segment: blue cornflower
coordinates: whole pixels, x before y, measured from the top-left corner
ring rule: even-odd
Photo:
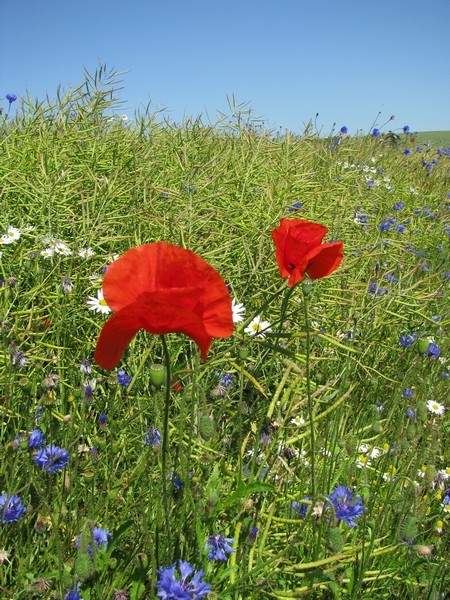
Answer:
[[[424,354],[434,359],[438,358],[441,352],[440,348],[435,344],[436,343],[431,342],[428,347]]]
[[[43,433],[38,429],[34,429],[31,433],[28,440],[28,444],[29,448],[35,449],[39,448],[45,444],[45,439]]]
[[[412,345],[417,338],[417,334],[411,334],[413,335],[406,334],[399,336],[399,342],[402,347],[406,348]]]
[[[349,129],[345,126],[342,126],[340,130],[341,133],[343,134],[347,134],[348,130]]]
[[[221,378],[219,384],[226,386],[224,387],[229,387],[232,385],[233,381],[233,375],[230,373],[225,373]]]
[[[118,378],[117,380],[119,385],[128,388],[132,380],[132,376],[128,376],[124,370],[119,370],[118,373]]]
[[[293,212],[300,209],[303,205],[303,203],[299,201],[298,201],[287,207],[287,209],[289,212]]]
[[[205,545],[205,549],[209,549],[208,560],[227,561],[227,556],[235,551],[230,544],[234,543],[234,538],[226,538],[220,535],[211,535],[208,539]]]
[[[404,202],[398,201],[400,202],[395,203],[393,207],[393,210],[399,211],[403,209],[404,207]]]
[[[398,278],[394,276],[393,275],[388,273],[385,277],[387,281],[391,282],[389,283],[394,283],[394,284],[398,283]]]
[[[155,426],[147,431],[145,437],[145,441],[144,439],[145,444],[153,447],[158,446],[158,448],[161,444],[161,436],[159,431]]]
[[[411,153],[410,148],[409,150],[408,148],[404,150],[404,154],[407,156],[409,156]]]
[[[355,495],[347,487],[338,485],[331,495],[327,496],[333,505],[336,516],[339,521],[344,521],[351,527],[357,526],[354,520],[360,517],[364,513],[364,509],[362,497],[357,498],[354,501]]]
[[[162,199],[167,199],[169,198],[169,194],[167,192],[163,192],[161,195]]]
[[[257,526],[253,526],[248,535],[248,539],[250,542],[254,542],[257,536],[259,529]]]
[[[292,507],[293,512],[301,518],[305,518],[307,513],[308,508],[308,504],[307,504],[303,502],[300,503],[296,501],[292,501],[291,507]],[[304,500],[310,500],[310,497],[305,497]]]
[[[209,593],[211,589],[211,585],[201,580],[205,572],[201,569],[195,573],[195,568],[186,561],[178,560],[178,569],[180,578],[176,577],[176,563],[167,568],[162,568],[158,569],[159,579],[156,584],[156,588],[158,589],[157,596],[165,600],[200,600],[206,597]]]
[[[380,132],[379,129],[375,128],[374,128],[372,132],[372,134],[374,137],[378,137],[380,136]]]
[[[408,398],[412,398],[414,394],[414,392],[413,390],[409,388],[405,388],[402,393],[404,397]]]
[[[373,187],[374,183],[374,180],[372,179],[368,179],[370,180],[366,180],[366,182],[365,182],[367,187],[369,188]]]
[[[377,280],[372,280],[369,282],[368,289],[368,293],[369,293],[376,296],[384,295],[382,294],[388,293],[388,291],[385,287],[379,286],[378,285],[376,281]]]
[[[26,511],[26,507],[24,507],[21,500],[19,496],[15,494],[9,495],[5,493],[5,494],[0,495],[0,522],[3,523],[16,522]]]
[[[406,227],[404,225],[400,224],[398,225],[397,225],[395,229],[399,232],[402,233],[406,230]]]
[[[406,415],[411,421],[415,421],[416,419],[416,417],[417,409],[408,408],[406,411]]]
[[[112,537],[112,533],[106,529],[95,527],[92,531],[92,539],[94,543],[97,550],[100,550],[102,546],[106,549],[108,545],[108,537]],[[76,544],[78,549],[80,549],[82,540],[82,534],[79,534],[77,540]],[[92,545],[88,544],[87,551],[90,555],[93,552]]]
[[[52,444],[50,444],[44,448],[40,449],[34,457],[34,460],[39,467],[49,473],[55,473],[67,466],[69,459],[69,451]]]
[[[390,228],[392,224],[391,220],[388,217],[387,219],[383,219],[379,226],[378,225],[378,230],[383,231],[389,231]]]
[[[410,127],[407,125],[406,124],[403,128],[403,132],[406,134],[410,132]]]
[[[79,591],[75,588],[72,590],[71,590],[64,595],[64,600],[81,600],[81,597]]]
[[[8,94],[10,93],[6,94],[6,98],[10,104],[16,101],[17,99],[17,95],[15,94]]]

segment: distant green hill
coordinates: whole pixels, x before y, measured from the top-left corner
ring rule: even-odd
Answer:
[[[416,140],[421,143],[429,142],[435,145],[439,145],[450,146],[450,131],[426,131],[422,132],[418,132],[415,136]]]

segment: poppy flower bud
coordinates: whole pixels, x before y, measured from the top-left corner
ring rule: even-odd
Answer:
[[[88,553],[80,553],[77,557],[75,564],[75,572],[76,576],[80,581],[84,581],[88,579],[93,575],[94,571],[92,561]]]
[[[245,345],[241,345],[238,352],[238,355],[241,360],[245,360],[248,357],[249,353],[248,349]]]
[[[427,350],[429,346],[429,341],[425,339],[419,339],[418,344],[418,350],[419,354],[424,355]]]
[[[165,368],[162,364],[152,364],[150,367],[150,379],[153,384],[157,387],[161,387],[164,382],[166,373]]]

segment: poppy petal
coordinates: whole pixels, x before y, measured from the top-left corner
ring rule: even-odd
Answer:
[[[334,242],[322,244],[316,248],[308,255],[307,259],[308,263],[305,271],[311,279],[317,279],[330,275],[339,265],[343,258],[343,242]]]
[[[147,294],[147,298],[133,303],[120,310],[105,323],[98,340],[94,358],[99,365],[108,370],[112,369],[119,363],[125,349],[139,329],[145,329],[148,333],[161,335],[173,332],[183,333],[192,338],[201,351],[202,359],[205,360],[212,341],[212,336],[208,334],[201,319],[195,313],[186,310],[178,305],[171,304],[150,299]]]

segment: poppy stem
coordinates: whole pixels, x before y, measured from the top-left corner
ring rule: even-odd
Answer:
[[[170,518],[168,485],[167,464],[167,458],[169,443],[169,416],[171,383],[170,356],[166,342],[165,335],[160,335],[163,349],[165,368],[166,379],[165,386],[165,403],[163,427],[162,452],[162,488],[166,530],[168,538],[167,543],[167,548],[172,548],[171,539]]]
[[[310,449],[311,479],[311,494],[314,502],[315,497],[315,438],[313,414],[313,403],[311,394],[310,377],[310,328],[308,308],[310,289],[305,289],[305,286],[302,286],[303,292],[303,298],[304,316],[306,332],[306,374],[308,415],[310,426]]]

